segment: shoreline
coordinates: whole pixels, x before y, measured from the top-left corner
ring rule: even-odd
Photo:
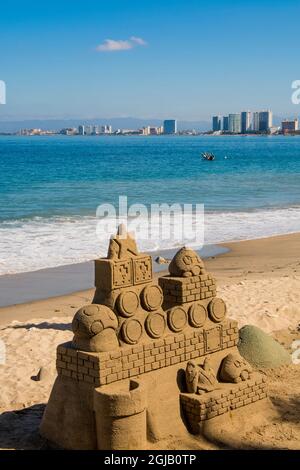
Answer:
[[[19,273],[9,274],[4,274],[0,276],[0,290],[2,294],[0,298],[0,316],[2,308],[10,307],[49,299],[71,295],[78,292],[84,292],[94,288],[94,260],[87,261]],[[215,258],[223,260],[225,255],[232,253],[234,257],[238,253],[242,255],[244,250],[239,247],[246,247],[248,243],[255,251],[260,244],[264,245],[286,239],[295,240],[300,236],[300,232],[292,232],[292,233],[268,236],[251,239],[235,240],[206,245],[198,251],[201,257],[210,263]],[[180,247],[148,252],[151,255],[153,263],[153,270],[155,274],[167,271],[167,264],[160,265],[154,261],[159,256],[163,257],[167,259],[171,259]],[[218,262],[212,262],[213,268],[220,272],[221,277],[223,271]]]
[[[255,282],[259,280],[288,277],[292,275],[295,277],[300,276],[300,233],[295,233],[251,240],[237,241],[218,245],[227,249],[226,253],[206,257],[205,262],[207,269],[217,278],[218,286],[228,288],[233,284],[243,283],[247,281]],[[0,307],[0,326],[15,320],[20,321],[25,321],[35,318],[46,318],[65,316],[73,316],[77,309],[83,305],[92,301],[94,291],[93,284],[93,262],[89,262],[88,275],[92,283],[90,288],[83,288],[83,281],[84,274],[81,267],[85,264],[64,266],[55,280],[58,284],[67,283],[69,279],[65,277],[65,269],[72,273],[78,284],[79,288],[60,295],[49,296],[49,291],[45,298]],[[48,275],[57,275],[58,268],[46,270]],[[167,270],[167,265],[160,265],[161,270],[154,275],[161,274]],[[29,273],[25,273],[24,277],[28,277]],[[14,295],[13,290],[9,295]],[[40,270],[34,273],[40,274]],[[48,288],[46,282],[44,288]]]
[[[48,299],[85,291],[93,288],[94,284],[94,260],[87,261],[38,269],[38,270],[4,274],[0,275],[0,316],[2,308]],[[200,250],[193,247],[200,255],[203,259],[208,260],[215,257],[221,257],[227,253],[234,251],[241,245],[254,242],[254,250],[259,242],[265,242],[269,243],[287,237],[295,237],[300,236],[300,232],[291,232],[284,234],[279,234],[239,240],[234,240],[205,245]],[[154,261],[158,257],[163,257],[167,259],[171,259],[180,247],[158,250],[146,252],[152,257],[154,273],[161,273],[167,270],[167,264],[159,264]]]
[[[12,274],[8,274],[0,276],[0,308],[10,306],[66,295],[74,292],[87,290],[93,288],[94,284],[94,261],[90,260],[85,262],[59,266],[21,273]],[[161,273],[167,269],[167,264],[160,265],[154,261],[159,256],[169,259],[173,259],[172,258],[179,248],[172,248],[163,250],[148,252],[152,257],[154,273]],[[204,259],[214,256],[218,256],[228,250],[225,246],[213,245],[206,245],[201,250],[197,250]]]

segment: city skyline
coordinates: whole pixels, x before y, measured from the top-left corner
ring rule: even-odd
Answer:
[[[254,132],[265,132],[276,131],[278,126],[273,125],[273,113],[269,108],[268,110],[252,111],[248,110],[237,113],[228,113],[226,116],[216,115],[212,117],[212,132],[221,132],[240,133],[244,134]],[[284,121],[287,121],[286,117]],[[293,120],[298,120],[297,118]]]
[[[148,123],[143,126],[127,128],[121,127],[115,128],[110,124],[104,124],[100,125],[95,123],[84,124],[82,123],[75,127],[64,127],[58,130],[47,128],[36,127],[30,128],[22,128],[15,132],[9,132],[6,134],[27,136],[38,135],[48,135],[61,134],[71,136],[92,136],[115,135],[140,135],[144,136],[159,135],[187,135],[208,134],[212,133],[217,135],[222,134],[279,134],[277,133],[286,134],[294,133],[299,134],[299,121],[298,117],[293,119],[285,118],[281,120],[281,125],[279,126],[273,123],[273,114],[271,110],[263,111],[243,111],[239,113],[230,113],[226,116],[221,116],[217,115],[212,117],[212,130],[201,131],[189,128],[182,129],[178,129],[178,124],[176,119],[172,119],[164,120],[162,124],[155,126]],[[0,127],[0,135],[3,134]]]
[[[49,5],[30,1],[26,3],[19,1],[1,6],[0,37],[2,45],[0,79],[6,82],[7,90],[7,104],[0,107],[0,120],[79,118],[89,119],[99,115],[108,118],[130,116],[165,119],[171,115],[180,120],[208,120],[213,110],[223,115],[228,108],[238,109],[244,106],[250,109],[272,107],[274,114],[291,116],[300,114],[299,106],[293,105],[291,99],[293,81],[299,78],[296,60],[299,5],[294,0],[283,3],[247,1],[239,5],[232,1],[226,2],[217,0],[211,5],[192,0],[188,3],[180,1],[153,2],[149,5],[134,1],[127,4],[116,0],[112,3],[91,0],[88,8],[72,8],[55,0]],[[285,39],[281,41],[277,34],[278,30]]]

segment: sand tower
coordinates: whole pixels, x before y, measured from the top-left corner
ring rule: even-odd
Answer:
[[[151,257],[138,251],[134,238],[120,227],[117,235],[110,240],[107,258],[95,260],[95,292],[93,303],[82,308],[75,314],[72,325],[74,341],[57,346],[57,377],[41,424],[41,435],[62,447],[72,449],[146,449],[149,442],[190,432],[195,434],[203,432],[203,423],[214,422],[229,412],[248,405],[252,407],[256,402],[266,397],[266,386],[261,375],[254,372],[237,352],[238,330],[237,322],[227,318],[225,301],[217,297],[216,283],[212,275],[206,271],[204,264],[196,252],[185,247],[178,251],[169,266],[169,274],[154,280]]]

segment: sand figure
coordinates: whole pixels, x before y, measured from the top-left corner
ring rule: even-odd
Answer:
[[[117,235],[111,238],[110,241],[108,251],[108,259],[122,259],[138,255],[139,253],[135,240],[130,233],[127,232],[124,224],[120,224],[118,228]]]
[[[201,259],[195,251],[186,247],[182,247],[176,254],[172,260],[169,266],[169,271],[172,276],[187,277],[200,275],[202,270],[204,269],[204,265]]]
[[[74,347],[85,351],[98,352],[116,349],[119,345],[115,330],[118,328],[118,319],[114,312],[108,307],[104,305],[100,305],[92,304],[84,307],[78,310],[74,317],[72,324],[72,329],[74,333],[73,344]]]
[[[216,377],[215,373],[211,366],[210,362],[207,357],[202,365],[197,365],[195,361],[188,361],[186,369],[186,384],[188,392],[191,393],[201,394],[203,393],[210,392],[219,388],[219,384]]]
[[[190,393],[197,393],[198,376],[199,374],[198,369],[199,369],[195,361],[189,361],[187,364],[185,374],[187,391]]]
[[[223,361],[221,366],[220,373],[220,379],[225,382],[229,382],[238,383],[247,380],[251,378],[252,368],[249,363],[238,354],[233,354],[231,353],[226,356]]]

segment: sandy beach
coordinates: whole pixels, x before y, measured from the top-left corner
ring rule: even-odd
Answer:
[[[56,346],[72,338],[71,325],[72,317],[79,308],[91,301],[93,294],[93,289],[53,298],[0,308],[0,338],[6,346],[6,361],[0,367],[0,448],[44,448],[45,443],[38,435],[38,426],[56,374],[55,367]],[[217,257],[212,257],[206,260],[207,269],[212,272],[218,282],[218,295],[226,300],[229,317],[238,320],[240,327],[247,324],[256,325],[274,337],[292,353],[295,340],[300,340],[300,234],[289,235],[225,244],[231,251]],[[248,442],[252,442],[254,448],[260,446],[262,441],[266,447],[300,449],[300,417],[299,404],[300,384],[299,365],[290,365],[274,371],[264,371],[269,380],[270,398],[279,415],[277,422],[270,422],[247,435]],[[171,449],[196,448],[196,439],[192,438],[178,442],[165,442],[164,447]],[[198,443],[198,448],[219,448],[211,443]],[[41,368],[41,378],[36,379]]]

